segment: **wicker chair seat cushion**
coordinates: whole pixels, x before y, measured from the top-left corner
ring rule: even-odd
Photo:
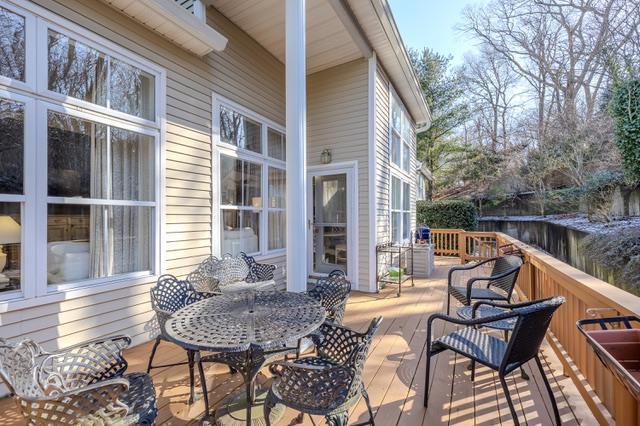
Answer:
[[[248,282],[243,280],[227,284],[219,288],[222,293],[225,294],[233,293],[250,290],[263,291],[273,291],[277,290],[277,286],[274,280],[270,280],[258,282]]]
[[[508,331],[513,330],[517,320],[517,316],[489,323],[482,325],[485,327],[501,330],[506,330]],[[475,318],[483,318],[503,314],[508,312],[507,310],[503,309],[485,306],[481,306],[476,310]],[[462,306],[457,311],[457,315],[462,319],[468,320],[472,319],[473,306]]]
[[[432,343],[432,353],[435,353],[450,349],[456,352],[467,355],[481,363],[496,369],[498,369],[504,357],[507,346],[506,342],[498,338],[482,332],[471,327],[467,327],[439,338]]]
[[[119,399],[129,407],[129,415],[125,418],[124,423],[128,425],[153,425],[157,414],[155,390],[151,377],[147,374],[143,373],[132,373],[124,376],[129,382],[129,390],[123,394]]]
[[[471,291],[471,299],[486,300],[508,300],[506,295],[497,292],[487,288],[480,288],[474,287]],[[465,304],[467,291],[466,287],[450,287],[450,293],[458,300]]]

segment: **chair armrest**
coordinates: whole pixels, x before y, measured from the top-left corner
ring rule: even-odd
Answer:
[[[30,399],[23,399],[21,405],[24,416],[32,419],[36,416],[41,417],[46,412],[49,416],[63,412],[70,418],[75,419],[80,423],[88,417],[95,418],[99,424],[119,424],[127,415],[130,408],[117,398],[129,389],[129,381],[124,378],[115,378],[91,384],[80,388],[67,390],[56,388],[51,384],[47,391],[51,393],[47,396]],[[38,418],[38,420],[50,421],[47,419]]]
[[[304,365],[280,361],[274,363],[269,367],[274,377],[274,386],[281,398],[287,402],[298,405],[320,407],[327,409],[332,409],[342,404],[348,395],[349,388],[354,378],[355,373],[352,368],[341,366],[320,366]]]
[[[122,353],[123,349],[129,346],[131,339],[127,336],[117,336],[105,339],[98,339],[50,353],[44,358],[41,365],[40,378],[50,384],[56,383],[66,389],[77,388],[120,376],[124,373],[128,365]]]

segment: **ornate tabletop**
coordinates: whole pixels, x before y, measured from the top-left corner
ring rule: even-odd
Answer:
[[[191,349],[216,352],[238,352],[253,349],[264,350],[293,341],[306,336],[317,329],[325,319],[325,312],[320,303],[304,294],[274,291],[256,291],[221,295],[202,300],[178,311],[164,324],[169,337]]]

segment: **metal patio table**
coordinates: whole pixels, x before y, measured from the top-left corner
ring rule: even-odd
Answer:
[[[254,401],[254,382],[257,375],[266,362],[268,358],[291,351],[296,349],[297,340],[306,336],[318,329],[325,319],[325,311],[319,302],[301,293],[273,291],[247,291],[215,296],[190,305],[178,311],[166,322],[165,327],[168,337],[186,348],[197,351],[215,352],[213,354],[200,357],[198,352],[196,354],[206,410],[205,419],[209,414],[209,404],[202,362],[218,362],[228,364],[232,369],[241,373],[245,380],[246,392],[242,397],[246,404],[246,425],[251,424]]]

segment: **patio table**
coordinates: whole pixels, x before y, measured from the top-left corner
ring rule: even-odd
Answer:
[[[325,319],[325,311],[319,302],[301,293],[270,291],[247,291],[237,293],[225,294],[206,299],[190,305],[174,313],[165,325],[167,336],[186,348],[196,351],[214,352],[214,354],[200,357],[196,352],[201,383],[202,383],[206,413],[205,418],[209,415],[209,404],[202,362],[223,362],[239,372],[245,377],[246,392],[235,397],[224,409],[231,414],[236,414],[240,405],[246,413],[246,424],[250,426],[252,419],[252,409],[255,405],[254,388],[255,378],[270,356],[281,354],[295,349],[297,341],[318,329]],[[216,418],[220,418],[220,413],[216,413]],[[295,346],[286,346],[291,342]]]

